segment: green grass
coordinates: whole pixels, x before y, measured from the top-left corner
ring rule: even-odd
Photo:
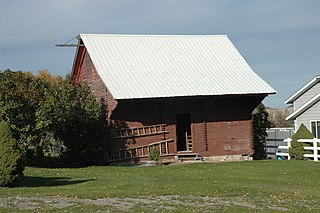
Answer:
[[[255,161],[251,162],[223,163],[212,164],[206,163],[198,164],[152,167],[100,167],[49,169],[45,168],[25,168],[25,178],[20,187],[12,188],[0,188],[0,211],[25,211],[25,207],[19,207],[22,199],[33,201],[34,205],[29,205],[29,211],[34,212],[40,209],[46,212],[89,212],[106,211],[115,212],[121,211],[138,212],[212,212],[217,211],[234,212],[299,211],[320,211],[320,163],[300,161]],[[55,208],[53,202],[69,201],[72,205]],[[5,199],[9,199],[6,205],[3,204]],[[100,204],[92,203],[94,201],[101,202]]]

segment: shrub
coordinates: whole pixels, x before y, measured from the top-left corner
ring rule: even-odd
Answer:
[[[153,148],[151,148],[149,152],[149,158],[154,161],[158,162],[161,161],[161,158],[159,149]]]
[[[1,120],[0,125],[0,186],[9,186],[11,187],[17,185],[23,178],[23,172],[25,167],[23,160],[23,154],[16,140],[13,136],[11,131],[7,123]]]
[[[304,149],[304,146],[308,146],[308,144],[304,143],[298,142],[299,139],[311,139],[314,137],[312,133],[308,130],[304,124],[301,124],[299,128],[296,133],[292,136],[291,147],[290,149],[289,147],[289,154],[292,160],[293,159],[298,160],[302,160],[304,159],[303,155],[307,153]]]

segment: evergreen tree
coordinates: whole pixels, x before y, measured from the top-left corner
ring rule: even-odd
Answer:
[[[299,128],[296,133],[292,136],[291,147],[290,149],[289,147],[289,154],[292,160],[293,159],[298,160],[302,160],[305,158],[302,156],[308,152],[304,150],[304,146],[309,146],[308,144],[300,142],[297,141],[300,139],[311,139],[314,137],[312,133],[308,130],[304,124],[301,124]]]
[[[256,160],[266,159],[266,149],[265,151],[266,143],[266,138],[267,134],[266,131],[271,125],[270,121],[268,119],[268,113],[265,108],[265,107],[261,102],[255,110],[253,114],[253,125],[254,145],[254,151],[253,158]]]
[[[9,186],[11,187],[17,185],[23,178],[24,165],[23,160],[23,154],[16,140],[13,136],[9,127],[7,123],[1,120],[0,125],[0,186]]]

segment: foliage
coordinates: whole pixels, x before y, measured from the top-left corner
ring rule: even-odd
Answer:
[[[48,86],[34,77],[31,73],[17,72],[6,70],[0,74],[0,118],[8,123],[13,132],[13,134],[18,141],[27,144],[32,145],[36,145],[34,142],[38,140],[39,134],[39,129],[36,128],[35,114],[39,103],[44,97]]]
[[[296,133],[292,135],[291,148],[289,148],[289,154],[291,158],[291,159],[298,160],[302,160],[305,158],[302,156],[308,152],[304,150],[304,146],[309,146],[309,144],[300,142],[297,141],[300,139],[311,139],[314,137],[312,133],[308,130],[304,124],[301,124],[299,128]]]
[[[23,178],[24,165],[23,158],[23,154],[17,142],[13,136],[11,132],[10,128],[6,122],[2,121],[0,123],[0,186],[14,186],[18,184]]]
[[[88,86],[84,84],[73,85],[72,81],[70,77],[64,78],[57,76],[53,76],[46,70],[41,71],[35,76],[29,73],[6,70],[0,74],[0,118],[6,121],[14,131],[15,138],[24,145],[28,159],[39,160],[44,157],[50,157],[57,158],[69,163],[88,164],[102,163],[103,160],[101,150],[105,150],[105,144],[103,140],[105,133],[105,120],[103,107],[97,103]]]
[[[65,158],[68,161],[79,162],[87,164],[97,163],[103,161],[102,156],[101,149],[105,148],[104,138],[105,122],[103,107],[98,105],[88,86],[83,84],[73,85],[71,79],[69,77],[64,81],[58,82],[51,87],[52,90],[44,101],[40,103],[36,115],[37,127],[53,133],[55,137],[64,142],[64,144],[67,148]]]
[[[40,140],[40,144],[39,144],[42,149],[41,151],[43,152],[44,157],[54,158],[58,158],[62,157],[65,153],[67,148],[62,140],[58,138],[56,138],[53,132],[45,132],[47,133],[43,134]]]
[[[269,127],[270,129],[271,124],[268,119],[268,114],[266,110],[264,105],[262,103],[258,105],[253,114],[253,126],[254,146],[254,151],[253,158],[257,160],[265,159],[266,158],[266,154],[265,147],[267,133],[266,131]]]
[[[319,212],[320,185],[316,179],[319,174],[319,164],[306,161],[252,161],[248,162],[220,163],[208,163],[154,167],[134,167],[98,166],[82,168],[62,168],[54,169],[27,167],[24,173],[26,177],[21,184],[21,188],[0,188],[0,198],[13,198],[15,202],[18,196],[33,202],[33,206],[41,206],[41,212],[77,212],[78,208],[82,208],[81,212],[101,211],[105,206],[94,205],[98,209],[92,210],[89,199],[93,200],[91,204],[107,201],[111,212],[119,212],[123,207],[123,203],[127,204],[133,200],[138,201],[133,206],[147,207],[143,212],[152,212],[156,211],[171,212],[276,212],[282,211],[295,212]],[[23,203],[21,198],[18,205],[12,205],[9,212],[17,212]],[[176,203],[161,203],[168,196]],[[57,209],[60,202],[66,202],[71,205]],[[123,211],[132,212],[142,212],[132,210],[129,204]],[[112,200],[119,203],[121,207],[111,205]],[[143,202],[145,198],[153,199],[149,202]],[[49,199],[53,199],[55,205],[50,204]],[[76,204],[72,204],[70,199],[74,199]],[[80,201],[86,199],[86,204]],[[1,205],[0,212],[4,210]],[[167,207],[161,210],[161,206]],[[312,177],[316,181],[311,181]],[[35,212],[34,208],[30,212]]]
[[[159,149],[155,148],[151,148],[149,152],[149,158],[154,161],[158,162],[161,161],[161,158]]]

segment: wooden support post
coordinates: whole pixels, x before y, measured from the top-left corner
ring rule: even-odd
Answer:
[[[166,149],[165,147],[166,150],[166,154],[169,154],[168,149],[168,142],[166,140],[165,145]]]
[[[161,157],[162,154],[162,143],[159,143],[159,153]]]

